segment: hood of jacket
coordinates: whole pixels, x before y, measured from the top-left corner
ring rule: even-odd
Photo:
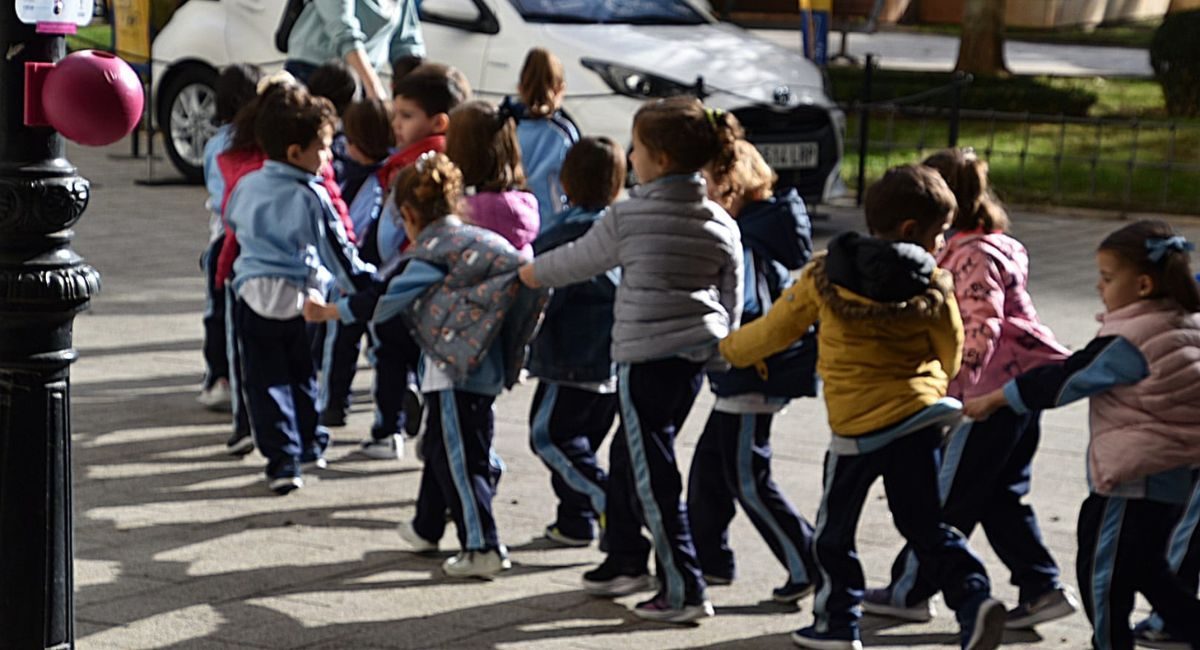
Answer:
[[[936,316],[954,289],[950,273],[938,270],[933,256],[919,246],[910,243],[892,242],[848,232],[840,235],[830,242],[827,254],[818,259],[820,272],[813,275],[818,289],[839,317],[851,320],[877,319],[906,315],[929,317]]]
[[[812,258],[811,241],[811,225],[804,202],[795,189],[787,189],[766,200],[752,202],[745,205],[736,219],[741,233],[743,244],[762,257],[778,261],[789,270],[796,270],[804,266]]]

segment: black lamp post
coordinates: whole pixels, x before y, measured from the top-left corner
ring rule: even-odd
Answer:
[[[100,275],[71,250],[72,225],[80,218],[88,202],[89,184],[64,157],[64,140],[50,127],[25,127],[23,119],[26,62],[58,62],[65,54],[64,37],[39,34],[16,18],[14,1],[0,0],[0,151],[0,648],[74,648],[73,601],[72,486],[70,431],[69,366],[77,356],[72,346],[72,321],[100,288]]]

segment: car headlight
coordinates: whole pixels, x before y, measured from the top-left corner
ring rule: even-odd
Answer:
[[[599,75],[612,90],[619,94],[636,98],[659,98],[690,94],[696,95],[697,85],[687,85],[640,70],[613,63],[584,58],[580,64]]]

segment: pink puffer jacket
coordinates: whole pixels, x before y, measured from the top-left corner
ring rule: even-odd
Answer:
[[[464,215],[470,223],[497,233],[504,237],[525,259],[532,259],[533,253],[532,244],[539,232],[540,218],[537,200],[532,193],[520,191],[507,191],[505,192],[482,192],[465,197],[466,207]]]
[[[948,394],[959,399],[970,399],[1000,388],[1009,380],[1028,370],[1065,359],[1070,353],[1056,341],[1051,330],[1040,322],[1027,290],[1028,272],[1028,256],[1023,244],[1002,232],[986,233],[974,231],[960,233],[951,239],[939,256],[939,265],[953,274],[956,297],[962,317],[964,330],[964,346],[961,370],[949,385]]]
[[[1200,314],[1184,312],[1173,300],[1141,300],[1099,317],[1102,323],[1098,336],[1122,336],[1135,344],[1149,363],[1150,376],[1136,384],[1114,388],[1090,398],[1090,429],[1089,468],[1093,485],[1099,493],[1106,494],[1121,484],[1174,468],[1200,464]]]

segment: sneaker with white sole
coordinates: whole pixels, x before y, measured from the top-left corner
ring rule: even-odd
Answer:
[[[196,400],[208,410],[219,412],[228,412],[232,410],[232,396],[228,380],[222,378],[216,380],[210,387],[203,388]]]
[[[1163,650],[1190,650],[1192,646],[1184,640],[1175,637],[1163,629],[1161,620],[1156,615],[1138,622],[1133,628],[1133,636],[1135,644],[1140,647],[1151,648]]]
[[[936,615],[936,610],[931,599],[926,599],[911,606],[897,605],[892,602],[892,589],[886,588],[869,588],[865,590],[862,605],[864,612],[874,615],[882,616],[915,622],[930,622]]]
[[[442,566],[443,572],[449,577],[470,577],[491,580],[504,569],[503,564],[503,559],[498,550],[493,549],[488,551],[462,551],[445,561]]]
[[[301,462],[301,469],[304,471],[325,470],[328,466],[328,460],[323,456],[310,460]]]
[[[371,438],[361,443],[359,451],[369,458],[381,460],[398,460],[403,458],[404,454],[404,445],[401,436],[397,434],[394,434],[381,439]]]
[[[692,623],[703,618],[715,616],[715,612],[710,601],[706,600],[695,604],[685,604],[679,608],[672,608],[665,595],[659,595],[654,598],[637,604],[632,612],[641,619],[670,623],[683,624]]]
[[[304,482],[302,478],[298,476],[289,476],[285,477],[281,477],[268,480],[268,488],[278,495],[282,496],[287,494],[304,486]]]
[[[847,631],[837,631],[819,632],[813,625],[794,631],[791,635],[792,642],[799,647],[817,650],[864,650],[857,628]]]
[[[619,597],[641,592],[655,590],[658,586],[657,580],[644,569],[632,570],[619,566],[607,558],[599,567],[583,574],[582,583],[585,591],[591,595],[603,597]]]
[[[589,538],[578,538],[570,536],[564,533],[558,528],[556,524],[549,524],[544,531],[544,537],[558,545],[573,548],[580,548],[590,546],[593,540]]]
[[[810,583],[806,583],[788,582],[787,584],[772,590],[772,599],[776,602],[788,604],[794,604],[812,594],[814,590],[814,585]]]
[[[1005,627],[1006,611],[1001,601],[982,595],[975,598],[976,604],[966,605],[960,612],[960,636],[963,650],[993,650],[999,646],[1002,640]]]
[[[410,546],[410,550],[416,553],[423,553],[434,552],[438,550],[439,544],[437,540],[427,540],[418,534],[411,520],[403,520],[398,525],[398,533],[403,540]]]
[[[226,453],[230,455],[239,457],[246,456],[255,450],[255,444],[252,435],[247,432],[244,433],[235,431],[226,442]]]
[[[1068,616],[1079,610],[1079,604],[1067,586],[1060,586],[1042,595],[1028,603],[1021,603],[1013,609],[1008,611],[1005,627],[1012,630],[1031,629],[1036,625]]]

